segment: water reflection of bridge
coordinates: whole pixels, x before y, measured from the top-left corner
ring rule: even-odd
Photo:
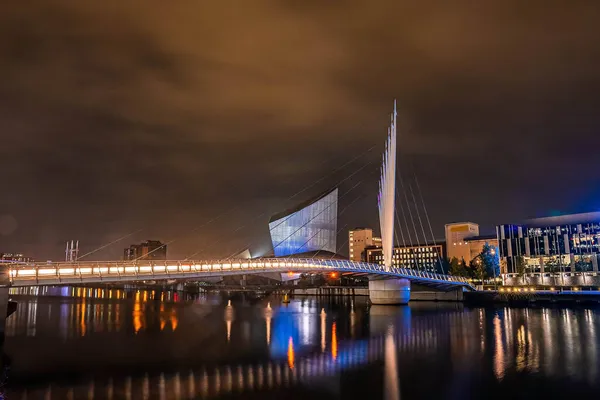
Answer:
[[[453,363],[463,369],[455,374],[477,373],[483,368],[500,381],[515,371],[538,372],[545,376],[564,376],[565,372],[585,381],[594,382],[598,375],[598,312],[588,309],[465,309],[456,305],[433,307],[417,304],[404,308],[371,307],[366,315],[363,308],[354,316],[350,304],[336,312],[321,313],[319,302],[308,300],[269,310],[264,303],[251,308],[260,313],[265,322],[257,327],[265,332],[261,337],[270,350],[283,343],[283,351],[269,354],[272,359],[250,365],[213,362],[181,368],[170,366],[155,370],[138,371],[129,375],[117,372],[112,377],[91,371],[90,379],[82,375],[75,385],[58,387],[41,384],[33,391],[28,383],[28,398],[66,399],[71,398],[137,398],[145,393],[161,399],[207,398],[229,394],[256,392],[314,382],[375,363],[389,364],[390,342],[397,357],[397,370],[388,376],[401,376],[401,369],[427,359],[434,360],[449,356]],[[43,349],[35,331],[36,321],[46,317],[48,310],[41,311],[32,302],[20,304],[24,315],[37,315],[26,323],[27,331],[10,331],[7,338],[22,341],[17,347],[25,347],[45,360],[60,357],[60,349]],[[215,308],[223,322],[219,334],[223,343],[233,335],[239,338],[245,324],[232,317],[242,309],[235,306],[228,310],[222,306]],[[77,300],[75,307],[90,308],[85,317],[86,329],[74,329],[82,337],[75,339],[81,344],[95,339],[89,332],[104,331],[105,326],[95,324],[102,307]],[[190,323],[181,315],[181,309],[166,303],[165,325],[161,329],[175,341]],[[113,317],[113,329],[130,330],[135,328],[134,308],[129,307],[126,316]],[[292,335],[276,327],[286,310],[295,315],[300,324],[293,326],[300,331]],[[303,321],[305,317],[312,321],[308,326],[317,341],[308,353],[303,346]],[[368,337],[354,341],[346,334],[352,331],[353,320],[359,320],[354,324],[364,326],[362,317],[368,318],[368,332],[357,331],[356,337]],[[145,321],[140,314],[142,325],[136,336],[138,342],[148,329],[159,329],[159,321]],[[17,398],[26,392],[24,388],[13,386],[11,395]],[[108,357],[97,362],[103,365],[98,370],[105,371],[111,363]],[[166,317],[172,313],[180,322],[173,326]],[[115,321],[126,317],[130,323],[117,325]],[[140,293],[139,304],[144,309],[144,296]],[[339,312],[350,315],[340,319]],[[57,359],[56,367],[61,368],[61,360]],[[81,319],[75,318],[74,324],[80,323]],[[111,342],[112,335],[104,338]],[[482,365],[480,360],[490,360]]]
[[[163,371],[149,370],[125,376],[117,371],[113,377],[107,377],[101,372],[88,379],[83,376],[71,387],[40,385],[37,389],[12,387],[12,396],[28,393],[26,398],[66,399],[71,398],[136,398],[139,393],[159,393],[161,399],[195,398],[217,396],[232,393],[290,387],[299,383],[306,383],[383,360],[390,323],[394,326],[393,343],[397,353],[418,355],[433,354],[442,346],[447,346],[447,337],[435,333],[445,331],[440,326],[451,324],[452,312],[439,314],[436,320],[411,315],[411,308],[372,307],[369,314],[371,338],[356,340],[342,340],[338,333],[347,329],[340,327],[340,321],[332,311],[329,315],[319,309],[316,300],[302,300],[280,308],[258,308],[263,316],[265,333],[263,337],[269,349],[275,349],[277,340],[286,344],[281,357],[272,353],[273,360],[251,365],[219,365],[181,370],[167,369]],[[107,340],[119,331],[126,330],[144,335],[147,329],[158,329],[158,321],[145,321],[144,311],[153,296],[151,292],[134,293],[133,305],[125,306],[127,302],[115,301],[116,292],[111,302],[104,302],[102,296],[107,297],[107,292],[90,292],[99,299],[75,297],[71,302],[62,302],[50,309],[47,304],[37,304],[41,299],[19,302],[20,310],[9,319],[7,335],[12,347],[27,348],[30,353],[39,355],[42,360],[56,359],[54,367],[69,373],[71,366],[61,361],[61,342],[48,348],[47,343],[36,339],[41,333],[36,328],[39,322],[67,308],[69,319],[58,318],[64,325],[57,331],[59,336],[76,340],[84,347],[86,342],[97,346],[97,332],[103,332]],[[321,343],[312,351],[302,350],[302,326],[299,335],[291,335],[276,328],[277,323],[286,323],[283,317],[288,312],[303,321],[306,315],[317,323],[307,325]],[[180,327],[171,321],[181,319],[181,308],[172,303],[153,304],[160,309],[160,328],[176,342]],[[220,307],[216,310],[221,310],[228,340],[236,330],[243,330],[243,324],[233,323],[236,307]],[[346,322],[352,323],[360,317],[348,303],[350,315]],[[94,358],[94,363],[108,366],[111,361],[109,356],[102,359]],[[144,339],[135,334],[137,342]],[[133,346],[133,341],[125,341]],[[107,367],[99,367],[102,372]],[[124,338],[115,336],[118,341]],[[89,296],[87,289],[84,296]],[[358,336],[365,336],[363,331]]]
[[[34,390],[23,389],[17,393],[24,398],[69,399],[85,398],[89,399],[100,398],[112,399],[117,398],[134,399],[139,394],[144,398],[149,398],[150,393],[158,393],[159,399],[191,399],[223,396],[227,394],[291,387],[300,383],[306,383],[336,375],[340,372],[383,360],[387,353],[401,351],[417,351],[421,349],[435,352],[436,340],[430,336],[413,337],[410,332],[398,333],[389,332],[389,334],[343,344],[337,344],[334,325],[331,348],[328,352],[300,357],[296,356],[293,342],[289,340],[287,359],[254,365],[230,365],[220,366],[211,370],[203,369],[172,373],[146,374],[121,378],[105,377],[84,382],[78,385],[54,387],[48,386]]]

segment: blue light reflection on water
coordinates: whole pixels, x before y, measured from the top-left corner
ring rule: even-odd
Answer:
[[[281,358],[287,356],[289,340],[292,339],[293,343],[300,343],[300,332],[302,325],[295,314],[285,309],[281,309],[273,319],[270,350],[271,356],[275,358]]]
[[[295,301],[278,308],[273,317],[270,348],[270,353],[272,357],[279,358],[287,356],[290,339],[297,346],[311,346],[316,342],[315,337],[318,333],[319,316],[314,301],[305,300],[303,301]]]
[[[547,379],[551,382],[568,382],[576,387],[598,387],[598,330],[600,318],[595,309],[557,309],[465,308],[460,305],[426,304],[415,303],[408,307],[367,306],[365,302],[352,304],[346,299],[294,299],[287,305],[271,298],[272,311],[266,314],[267,300],[252,303],[233,301],[235,317],[226,333],[222,312],[228,300],[208,297],[185,303],[162,302],[148,294],[141,293],[132,298],[115,301],[35,299],[21,300],[18,311],[8,322],[6,351],[14,360],[14,384],[48,364],[53,366],[46,374],[56,370],[95,376],[127,368],[128,373],[115,372],[114,381],[121,385],[126,376],[131,376],[132,385],[159,385],[161,377],[147,370],[153,365],[160,365],[166,378],[193,375],[195,388],[201,389],[204,370],[208,370],[209,390],[214,392],[215,374],[219,374],[220,390],[232,390],[237,379],[256,390],[260,367],[267,385],[267,370],[272,369],[272,387],[291,385],[296,379],[322,376],[354,376],[353,381],[344,384],[354,388],[347,396],[353,398],[353,391],[360,392],[356,385],[374,385],[367,377],[376,373],[383,360],[384,344],[393,343],[397,354],[397,374],[404,399],[441,395],[442,388],[450,386],[458,393],[465,393],[472,389],[469,382],[485,382],[490,387],[509,384],[516,379]],[[522,389],[519,383],[512,383],[515,392]],[[267,319],[272,323],[268,340]],[[362,371],[363,377],[352,375],[353,371]],[[95,387],[103,387],[101,381],[95,381]],[[234,384],[228,386],[222,383],[233,380]],[[125,364],[115,369],[117,361]]]

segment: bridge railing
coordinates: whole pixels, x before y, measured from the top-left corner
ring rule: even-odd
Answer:
[[[346,260],[311,259],[293,258],[265,258],[261,259],[203,260],[106,261],[82,262],[38,263],[24,265],[20,264],[14,264],[9,267],[9,277],[11,282],[20,281],[33,281],[37,282],[91,278],[97,278],[101,280],[120,280],[120,278],[140,278],[140,280],[151,279],[158,276],[159,278],[194,276],[211,273],[231,273],[249,271],[274,272],[324,270],[328,269],[345,272],[363,273],[394,276],[460,284],[469,284],[466,279],[432,272],[396,267],[386,270],[382,265]]]

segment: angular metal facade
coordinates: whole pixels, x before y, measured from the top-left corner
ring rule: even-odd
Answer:
[[[338,189],[335,188],[300,206],[295,209],[273,217],[269,223],[269,228],[275,256],[278,257],[314,251],[323,251],[336,252],[337,225],[338,197]]]

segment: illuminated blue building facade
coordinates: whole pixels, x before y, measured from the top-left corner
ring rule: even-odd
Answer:
[[[503,274],[518,274],[520,263],[527,273],[584,272],[589,271],[598,272],[600,249],[600,212],[585,213],[533,219],[519,225],[509,224],[496,226]]]
[[[327,251],[332,253],[336,252],[338,198],[338,189],[335,188],[305,202],[292,209],[273,216],[268,223],[275,256],[279,257],[314,251]]]

